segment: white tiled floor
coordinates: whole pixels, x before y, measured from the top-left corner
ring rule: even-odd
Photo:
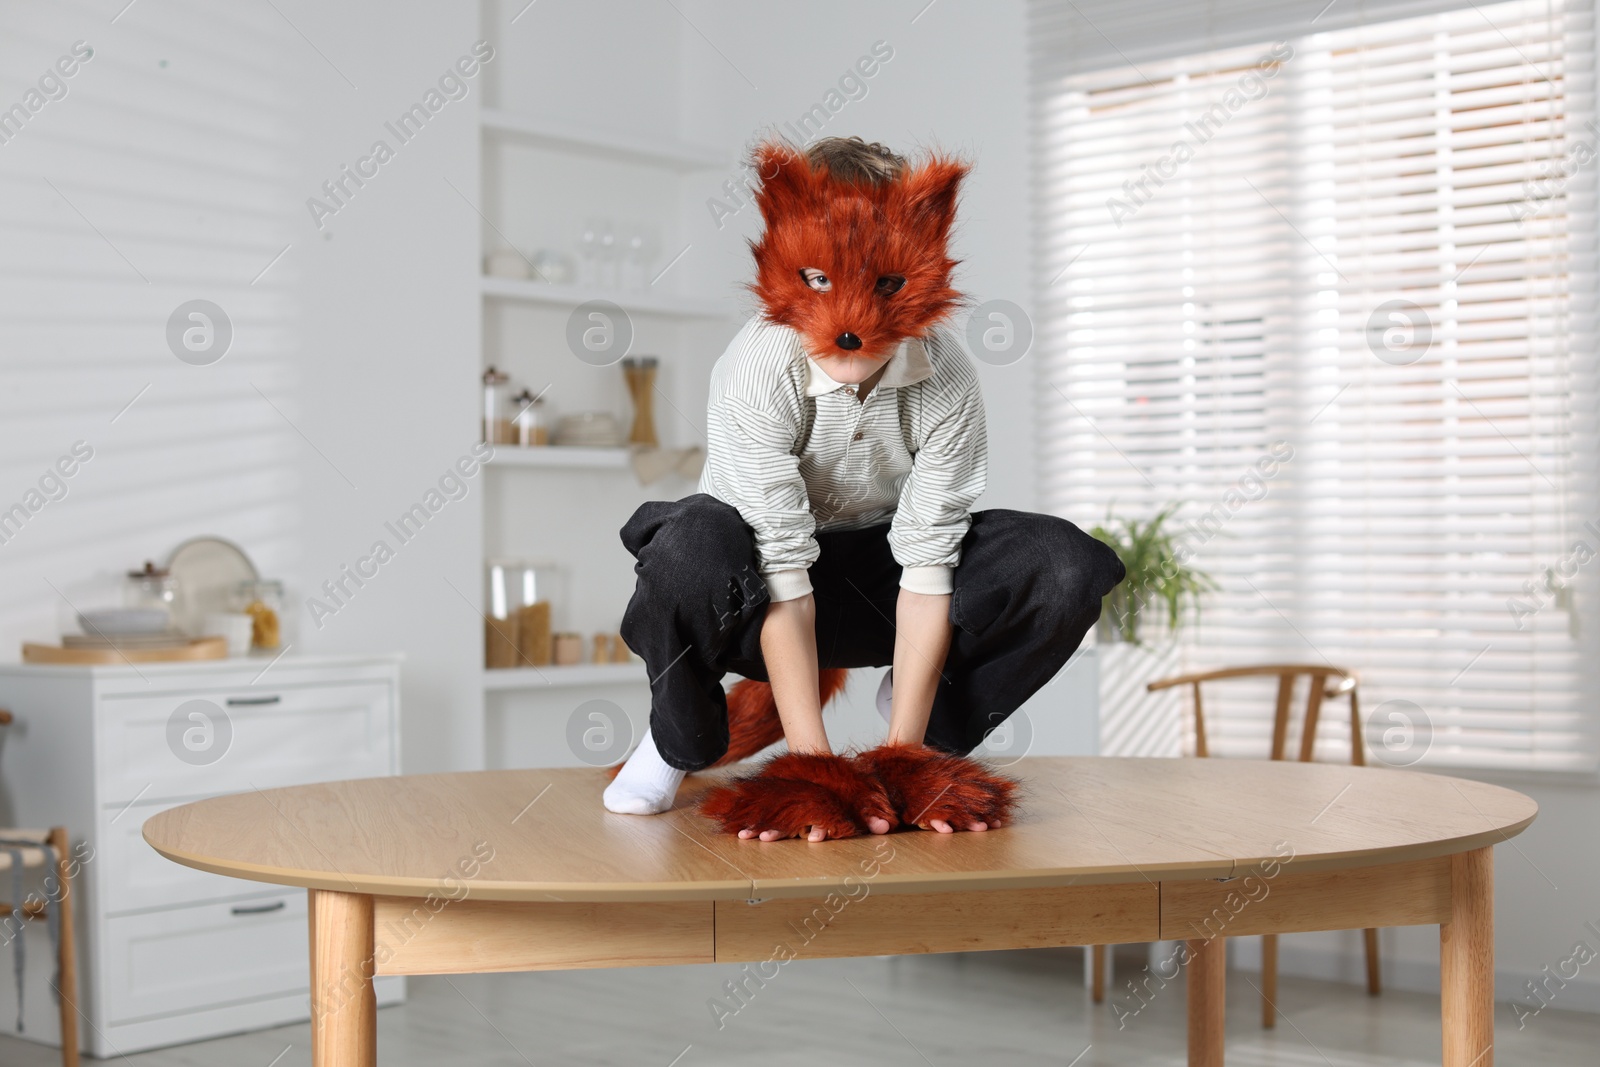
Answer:
[[[969,1064],[1178,1067],[1184,1063],[1184,997],[1181,981],[1162,990],[1121,1028],[1109,1005],[1090,1005],[1082,985],[1078,952],[1045,950],[944,956],[792,962],[719,1029],[707,1004],[740,969],[732,965],[413,979],[409,1003],[380,1012],[380,1061],[388,1067],[543,1067],[547,1064],[643,1067],[891,1067],[896,1064],[962,1067]],[[1230,974],[1228,1063],[1236,1067],[1400,1067],[1439,1063],[1438,999],[1394,991],[1374,1000],[1355,987],[1292,979],[1282,981],[1279,1002],[1283,1014],[1275,1031],[1261,1031],[1253,975]],[[1600,1016],[1546,1011],[1519,1032],[1508,1009],[1498,1019],[1497,1061],[1503,1065],[1594,1065],[1600,1040]],[[298,1067],[309,1063],[308,1026],[299,1025],[127,1057],[131,1067]],[[45,1067],[60,1062],[55,1052],[11,1037],[0,1037],[0,1066]]]

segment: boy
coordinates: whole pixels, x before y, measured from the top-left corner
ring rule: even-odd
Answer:
[[[651,727],[604,795],[608,810],[647,815],[669,809],[685,773],[715,764],[729,748],[729,711],[721,680],[728,671],[769,683],[789,752],[807,757],[768,766],[789,794],[747,778],[722,797],[717,816],[743,839],[886,832],[897,821],[949,832],[998,826],[1008,804],[941,800],[961,778],[985,796],[1009,798],[1009,788],[960,755],[970,751],[1065,664],[1098,616],[1102,597],[1124,576],[1110,549],[1060,518],[1002,510],[970,512],[987,476],[984,410],[973,364],[950,332],[938,326],[958,304],[947,245],[964,164],[936,157],[915,168],[882,145],[826,137],[802,152],[770,144],[757,151],[765,234],[753,247],[762,312],[743,326],[712,372],[708,417],[709,458],[697,494],[680,501],[644,503],[621,532],[637,561],[638,586],[622,622],[623,638],[645,659],[652,682]],[[921,811],[895,758],[840,764],[824,734],[820,670],[891,664],[878,700],[890,723],[885,753],[942,769],[945,785]],[[819,803],[840,814],[807,816]]]

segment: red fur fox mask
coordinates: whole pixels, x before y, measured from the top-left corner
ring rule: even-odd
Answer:
[[[937,154],[886,183],[854,182],[832,176],[824,164],[813,165],[804,153],[778,141],[757,147],[752,163],[762,182],[756,197],[766,228],[760,240],[751,244],[758,275],[749,287],[760,300],[766,320],[798,330],[809,353],[816,356],[865,356],[885,360],[904,339],[922,334],[953,311],[963,298],[950,284],[955,261],[947,253],[960,183],[970,168],[965,163]]]

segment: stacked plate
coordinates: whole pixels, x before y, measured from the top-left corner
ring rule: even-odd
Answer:
[[[614,415],[604,412],[588,412],[570,415],[561,419],[553,438],[555,444],[563,446],[598,447],[616,447],[624,444],[624,435],[621,427]]]
[[[68,648],[157,648],[186,644],[189,639],[186,634],[172,627],[169,612],[158,608],[117,608],[82,612],[78,616],[78,622],[84,633],[63,635],[62,646]]]

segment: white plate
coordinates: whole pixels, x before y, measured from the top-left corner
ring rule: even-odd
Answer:
[[[78,615],[78,621],[85,634],[112,636],[165,632],[169,624],[169,612],[162,608],[113,608],[83,612]]]
[[[204,636],[204,617],[209,613],[231,611],[233,597],[239,583],[259,579],[258,572],[246,553],[231,541],[207,536],[190,539],[174,549],[167,562],[167,567],[176,581],[177,590],[172,612],[172,622],[191,636]]]

